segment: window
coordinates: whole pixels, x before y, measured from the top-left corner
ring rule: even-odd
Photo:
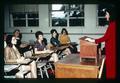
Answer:
[[[65,27],[69,26],[67,27],[72,26],[84,26],[84,5],[78,4],[68,4],[70,5],[66,4],[53,4],[51,5],[50,14],[50,21],[51,19],[50,24],[52,27],[57,26],[67,26]]]
[[[69,26],[84,26],[84,6],[83,5],[73,4],[71,5],[69,5]]]
[[[37,12],[13,12],[15,13],[10,13],[11,17],[11,21],[12,23],[11,22],[12,25],[10,26],[15,27],[25,27],[30,26],[28,27],[35,26],[39,26],[39,16]]]
[[[98,18],[98,22],[97,25],[99,26],[103,26],[108,25],[108,22],[105,17],[105,12],[101,11],[106,8],[107,8],[107,3],[106,5],[100,4],[98,6],[97,14]]]

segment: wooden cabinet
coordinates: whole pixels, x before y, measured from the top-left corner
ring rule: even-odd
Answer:
[[[82,61],[82,58],[91,58],[95,59],[96,64],[98,61],[99,55],[100,55],[98,51],[101,51],[99,49],[101,48],[98,48],[98,44],[94,44],[96,43],[86,41],[85,39],[89,37],[83,36],[85,37],[80,38],[80,61]]]
[[[55,63],[55,78],[97,78],[99,72],[99,68],[98,64],[92,63],[84,63],[80,62],[80,61],[79,57],[80,58],[79,54],[72,54],[59,61]]]

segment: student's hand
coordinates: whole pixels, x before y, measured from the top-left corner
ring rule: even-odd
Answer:
[[[26,57],[21,57],[21,59],[20,57],[21,61],[26,59],[24,58]]]
[[[95,40],[90,38],[88,38],[84,39],[90,42],[95,42]]]

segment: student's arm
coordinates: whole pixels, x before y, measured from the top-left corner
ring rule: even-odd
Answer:
[[[38,54],[45,53],[45,50],[41,51],[38,51],[37,48],[34,48],[35,54]]]

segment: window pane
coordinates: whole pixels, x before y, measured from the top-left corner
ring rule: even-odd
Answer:
[[[39,21],[37,20],[28,20],[28,26],[39,26]]]
[[[29,13],[28,16],[28,18],[38,18],[38,14],[36,13]]]
[[[70,26],[84,26],[84,19],[69,19],[69,22]]]
[[[72,17],[84,17],[84,12],[81,12],[78,10],[79,11],[75,10],[74,11],[70,11],[69,16]]]
[[[13,13],[13,18],[19,18],[17,19],[21,18],[25,18],[25,14],[23,13]]]
[[[52,13],[52,18],[63,18],[67,17],[67,14],[63,11],[55,11],[53,12]]]
[[[15,27],[22,26],[26,26],[26,21],[24,20],[15,20],[14,19],[13,24]]]
[[[103,26],[108,25],[108,21],[106,21],[106,18],[99,18],[98,20],[99,22],[99,26]]]
[[[65,10],[65,5],[63,4],[52,4],[52,10]]]
[[[67,26],[67,20],[65,19],[52,19],[52,26]]]
[[[80,5],[78,4],[71,4],[70,6],[70,10],[79,10],[80,9]]]

